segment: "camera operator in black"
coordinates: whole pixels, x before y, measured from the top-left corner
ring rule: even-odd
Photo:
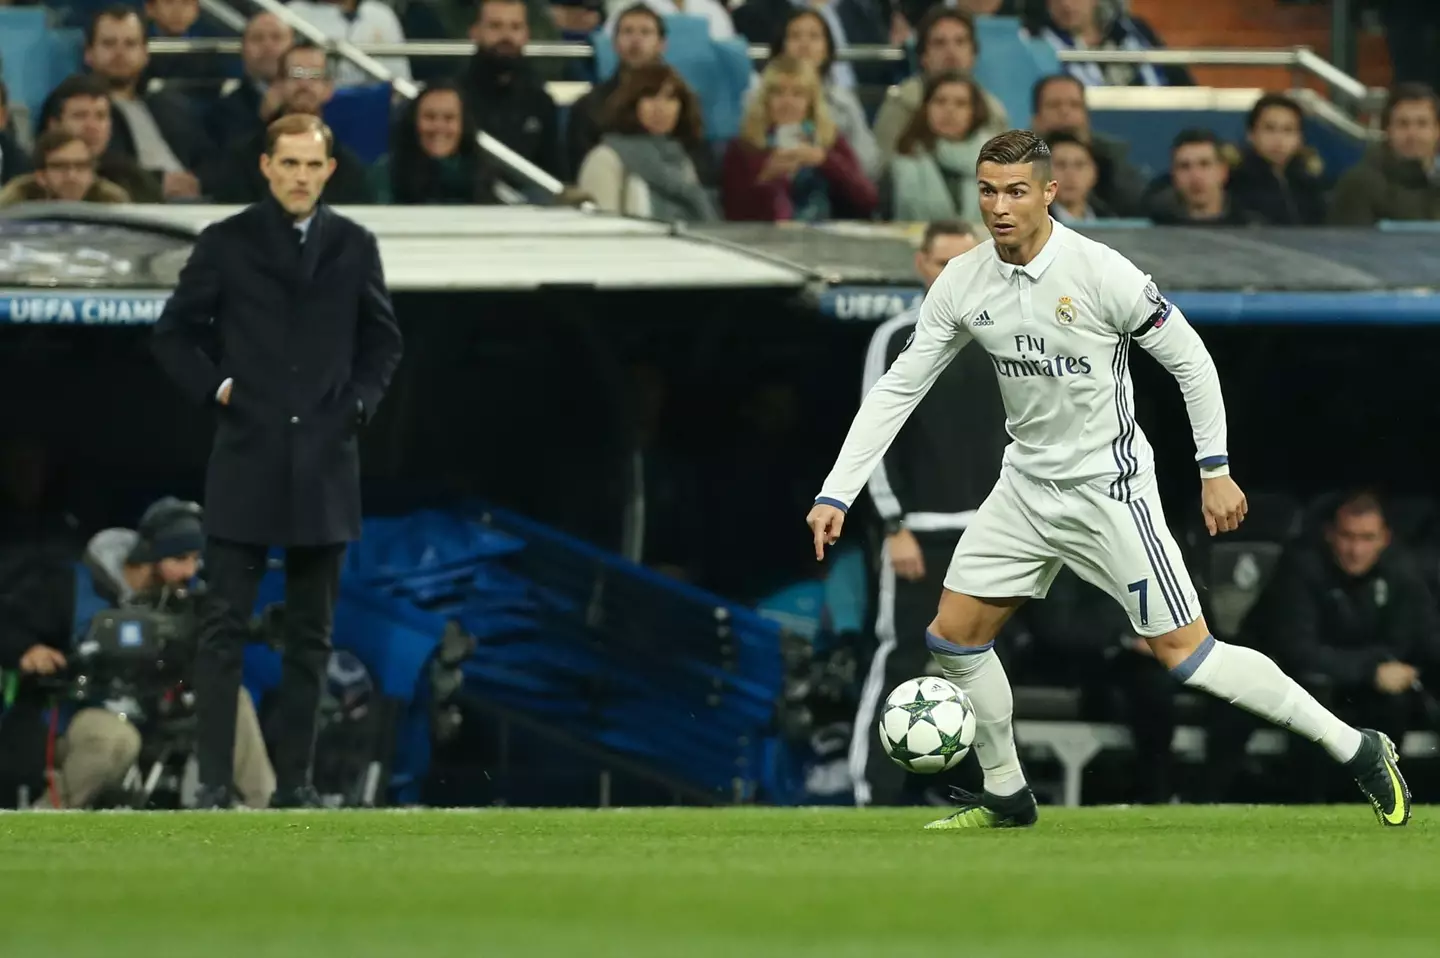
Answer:
[[[993,366],[983,350],[963,350],[945,370],[895,440],[869,482],[870,497],[885,527],[880,563],[875,651],[862,689],[851,741],[850,766],[857,805],[891,805],[917,802],[915,781],[873,746],[880,702],[900,681],[930,672],[930,656],[924,640],[942,590],[944,576],[965,525],[995,484],[1006,443],[1005,414]],[[979,242],[972,227],[958,222],[936,222],[928,225],[914,263],[927,292],[950,259],[972,249]],[[882,324],[871,339],[862,391],[868,391],[909,343],[920,312],[918,307]]]
[[[138,531],[117,528],[100,531],[90,541],[81,562],[37,578],[38,587],[22,598],[25,610],[6,615],[6,626],[0,634],[0,669],[17,671],[22,679],[14,713],[4,718],[11,756],[17,750],[33,757],[18,763],[25,771],[10,775],[37,795],[45,789],[45,745],[34,737],[54,735],[55,789],[39,801],[64,808],[85,808],[121,784],[141,753],[144,717],[135,718],[140,705],[129,698],[85,704],[71,714],[63,707],[51,718],[46,695],[31,678],[63,679],[72,665],[74,644],[84,637],[94,614],[126,605],[147,605],[168,596],[184,597],[196,577],[203,540],[200,506],[168,497],[152,505],[142,517]],[[275,788],[275,777],[267,756],[256,713],[247,691],[242,689],[238,699],[235,772],[237,788],[247,806],[266,807]],[[11,804],[14,795],[0,795],[0,804]]]

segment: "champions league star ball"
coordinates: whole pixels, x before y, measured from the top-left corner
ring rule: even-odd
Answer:
[[[957,765],[968,752],[975,736],[976,717],[968,697],[960,688],[944,678],[926,676],[907,680],[896,687],[885,700],[878,725],[880,740],[889,757],[902,767],[914,773],[931,774],[947,770]]]

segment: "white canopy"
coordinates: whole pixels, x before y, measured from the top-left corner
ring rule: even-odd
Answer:
[[[665,224],[573,209],[518,206],[470,207],[442,206],[337,206],[337,211],[373,230],[379,241],[388,283],[394,290],[522,290],[554,285],[623,289],[753,287],[799,288],[811,278],[799,267],[709,238],[700,238]],[[237,211],[237,207],[201,205],[133,205],[120,207],[87,206],[82,212],[90,222],[181,227],[196,231]],[[65,218],[76,219],[77,207],[66,205]]]

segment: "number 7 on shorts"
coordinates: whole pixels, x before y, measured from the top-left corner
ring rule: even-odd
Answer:
[[[1148,579],[1143,579],[1130,583],[1127,587],[1128,591],[1132,593],[1138,593],[1139,601],[1140,620],[1142,625],[1148,625]]]

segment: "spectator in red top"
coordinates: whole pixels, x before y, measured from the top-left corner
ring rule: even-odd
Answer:
[[[832,219],[869,219],[879,202],[875,184],[866,177],[852,148],[837,130],[827,108],[820,78],[812,66],[791,56],[774,57],[762,75],[759,93],[753,98],[741,123],[741,135],[728,145],[723,162],[722,196],[725,215],[728,220],[817,222]]]

